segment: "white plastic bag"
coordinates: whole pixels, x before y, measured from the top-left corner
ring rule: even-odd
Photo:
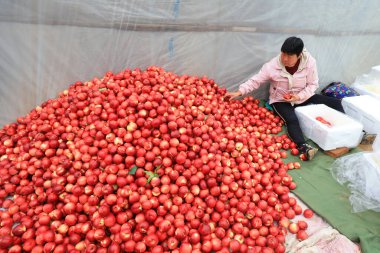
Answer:
[[[377,152],[363,152],[345,156],[336,160],[332,165],[331,173],[336,180],[341,184],[345,184],[351,190],[351,195],[349,199],[352,206],[352,212],[361,212],[367,210],[372,210],[380,212],[380,186],[379,188],[380,180],[380,151]]]
[[[380,99],[380,65],[376,66],[373,66],[368,74],[364,74],[360,76],[356,77],[355,81],[352,84],[352,88],[354,88],[359,94],[364,95],[369,95],[374,97],[378,99]]]
[[[380,81],[380,65],[376,65],[378,66],[373,66],[369,72],[370,73],[363,74],[359,76],[356,77],[355,80],[352,85],[356,86],[374,84],[378,84]]]

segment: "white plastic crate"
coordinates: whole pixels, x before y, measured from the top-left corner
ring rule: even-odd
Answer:
[[[310,139],[314,142],[321,148],[324,150],[331,150],[342,147],[352,148],[357,146],[360,142],[363,136],[363,124],[340,112],[321,104],[317,105],[312,105],[297,107],[295,111],[300,123],[301,128],[305,137]],[[316,119],[318,116],[323,118],[332,124],[332,126],[327,126]]]
[[[363,96],[347,97],[342,99],[342,105],[344,109],[346,114],[355,119],[361,122],[365,131],[370,134],[375,134],[380,133],[380,101],[368,95],[361,95]]]

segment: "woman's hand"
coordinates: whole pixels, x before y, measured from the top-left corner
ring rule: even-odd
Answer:
[[[227,92],[224,97],[226,100],[231,100],[236,98],[242,95],[243,94],[239,91],[235,92]]]
[[[288,94],[283,97],[283,99],[287,102],[294,102],[300,100],[299,96],[294,94]]]

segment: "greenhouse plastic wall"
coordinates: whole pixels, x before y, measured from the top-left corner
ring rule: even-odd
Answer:
[[[290,36],[299,36],[304,40],[306,48],[316,57],[321,87],[333,81],[353,82],[356,76],[368,71],[373,66],[379,64],[380,54],[380,19],[379,15],[380,5],[379,1],[328,1],[256,0],[226,1],[222,0],[196,1],[152,1],[144,0],[116,1],[84,0],[80,1],[60,0],[1,0],[0,7],[0,127],[12,122],[46,100],[56,97],[58,93],[76,81],[84,81],[103,76],[106,71],[119,72],[126,68],[145,68],[151,65],[156,65],[180,75],[184,74],[201,76],[205,75],[215,80],[217,84],[230,90],[236,90],[238,85],[257,72],[264,63],[277,55],[284,40]],[[267,84],[252,94],[255,98],[267,98]]]

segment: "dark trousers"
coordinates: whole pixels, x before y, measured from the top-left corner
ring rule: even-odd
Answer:
[[[291,139],[299,146],[305,143],[305,140],[301,129],[299,123],[299,121],[295,113],[295,107],[302,106],[312,104],[323,104],[336,110],[344,113],[344,110],[342,106],[341,100],[336,98],[326,96],[318,94],[315,94],[303,103],[292,106],[291,103],[285,102],[278,102],[271,104],[275,111],[284,121],[287,127],[288,134]]]

